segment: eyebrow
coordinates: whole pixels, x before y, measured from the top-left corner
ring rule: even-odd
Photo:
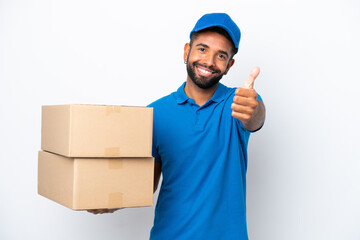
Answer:
[[[206,48],[209,48],[209,46],[205,44],[201,43],[200,43],[195,46],[202,46]]]
[[[205,44],[201,43],[200,43],[196,45],[196,47],[199,46],[206,47],[204,48],[209,48],[209,46]],[[229,55],[226,51],[220,50],[219,49],[219,53],[220,53],[227,56],[228,58],[229,56]]]

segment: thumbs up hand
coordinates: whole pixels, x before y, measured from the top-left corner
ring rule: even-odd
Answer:
[[[253,124],[249,124],[259,104],[257,100],[257,92],[253,89],[255,78],[259,75],[260,71],[260,67],[256,67],[251,70],[249,77],[242,87],[236,89],[234,99],[233,97],[233,102],[231,106],[232,110],[232,116],[238,119],[243,123],[244,127],[250,130],[257,130],[255,129],[249,129],[246,127]]]

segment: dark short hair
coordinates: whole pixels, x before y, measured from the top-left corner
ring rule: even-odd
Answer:
[[[226,30],[220,27],[211,27],[195,32],[193,32],[190,41],[190,47],[192,47],[192,42],[196,40],[200,33],[207,32],[215,32],[222,35],[227,39],[230,41],[232,48],[231,56],[230,60],[236,53],[236,48],[232,40],[232,39]]]

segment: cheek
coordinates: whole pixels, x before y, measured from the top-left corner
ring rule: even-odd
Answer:
[[[221,71],[222,73],[226,73],[228,69],[227,68],[228,64],[225,62],[221,62],[217,64],[217,66]]]
[[[203,59],[203,56],[199,54],[198,54],[195,52],[190,52],[188,56],[188,60],[193,61],[191,62],[200,61]]]
[[[225,66],[224,65],[226,72],[232,67],[233,63],[233,61],[229,60],[231,61],[228,61],[224,64]]]

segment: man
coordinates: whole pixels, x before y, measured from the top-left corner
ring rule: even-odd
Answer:
[[[264,122],[265,116],[265,108],[260,97],[253,88],[253,83],[259,72],[259,68],[254,68],[251,72],[249,78],[242,88],[234,89],[228,88],[218,82],[228,72],[235,62],[233,56],[237,53],[240,39],[240,30],[227,14],[219,13],[205,15],[199,19],[190,35],[190,43],[185,44],[184,51],[184,60],[188,73],[186,82],[175,92],[154,102],[150,106],[154,108],[154,122],[153,155],[155,159],[155,190],[162,171],[163,179],[156,207],[154,223],[151,232],[150,240],[223,240],[248,239],[246,220],[246,186],[247,146],[250,132],[260,129]]]
[[[184,49],[184,60],[188,73],[186,81],[177,91],[150,104],[154,109],[153,154],[155,161],[155,173],[154,190],[155,192],[162,172],[163,179],[156,207],[154,223],[149,240],[248,240],[246,220],[246,188],[247,146],[250,133],[261,128],[265,118],[265,108],[260,97],[253,88],[254,81],[259,73],[259,68],[254,68],[251,72],[249,78],[241,88],[236,89],[227,87],[219,83],[220,79],[228,72],[235,62],[233,56],[237,53],[240,39],[240,30],[228,15],[223,13],[205,14],[196,24],[190,35],[190,43],[186,43]],[[89,212],[97,213],[114,212],[114,208],[107,210],[93,210]]]

